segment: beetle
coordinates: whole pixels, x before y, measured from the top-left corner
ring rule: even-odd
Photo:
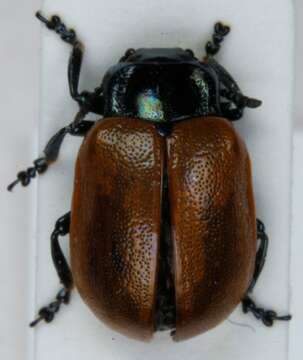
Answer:
[[[83,47],[74,30],[67,28],[57,15],[47,19],[39,12],[35,15],[50,29],[60,35],[61,39],[73,47],[67,72],[71,97],[79,104],[79,110],[73,122],[54,135],[45,147],[43,156],[34,161],[34,166],[18,173],[17,178],[7,189],[11,191],[17,183],[27,186],[36,175],[44,173],[52,162],[57,160],[62,142],[67,134],[84,137],[77,159],[71,212],[60,217],[51,236],[51,252],[54,264],[63,287],[52,302],[40,310],[37,318],[30,325],[35,326],[42,320],[51,322],[63,303],[67,305],[74,284],[87,304],[99,319],[123,334],[141,340],[150,340],[156,330],[170,330],[174,341],[184,340],[200,334],[218,325],[242,302],[243,313],[250,312],[267,326],[272,326],[275,320],[291,320],[291,315],[279,316],[276,312],[258,307],[250,295],[265,263],[268,241],[264,224],[256,216],[250,158],[244,142],[231,123],[241,118],[245,108],[258,108],[262,101],[243,95],[235,80],[214,58],[230,28],[226,25],[216,22],[212,39],[206,45],[206,57],[200,61],[191,50],[177,48],[129,49],[119,61],[107,71],[100,86],[92,92],[78,90],[83,52]],[[70,234],[71,270],[59,245],[59,237]],[[100,114],[102,118],[95,122],[85,119],[88,113]]]

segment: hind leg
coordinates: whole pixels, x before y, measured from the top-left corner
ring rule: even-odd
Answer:
[[[68,213],[59,218],[55,224],[55,228],[51,236],[51,251],[52,257],[58,276],[63,287],[57,294],[55,300],[48,305],[43,307],[39,310],[37,319],[30,323],[31,328],[32,327],[36,326],[39,322],[43,320],[48,323],[54,319],[56,313],[59,311],[62,304],[68,304],[70,299],[70,295],[73,285],[73,281],[71,272],[68,264],[66,260],[59,244],[59,237],[67,235],[69,233],[70,223],[70,211]]]
[[[265,231],[265,227],[263,223],[257,218],[257,237],[260,242],[256,257],[255,269],[252,281],[246,295],[242,301],[242,309],[245,314],[251,312],[257,319],[262,321],[264,325],[268,326],[272,326],[276,320],[285,320],[283,321],[291,320],[291,315],[279,316],[274,310],[266,310],[260,307],[258,307],[248,294],[252,292],[255,285],[261,273],[265,263],[267,253],[268,245],[268,237]]]

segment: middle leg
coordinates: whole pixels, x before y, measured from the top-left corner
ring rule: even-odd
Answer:
[[[57,132],[48,142],[43,151],[43,156],[33,161],[34,166],[30,167],[23,171],[20,171],[17,175],[17,179],[8,186],[7,189],[8,191],[12,191],[15,186],[19,183],[23,186],[28,186],[32,178],[35,178],[37,174],[41,174],[45,172],[51,164],[57,160],[61,146],[66,135],[69,134],[75,136],[84,136],[94,124],[94,122],[85,120],[84,119],[86,112],[80,110],[72,123],[64,127]]]

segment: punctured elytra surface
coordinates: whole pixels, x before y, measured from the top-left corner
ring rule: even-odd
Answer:
[[[229,122],[221,118],[205,117],[190,119],[174,124],[172,134],[166,138],[161,137],[152,123],[137,119],[115,118],[101,120],[91,130],[80,149],[77,163],[72,211],[71,236],[71,260],[74,279],[82,297],[98,317],[115,329],[129,336],[143,340],[150,340],[154,331],[154,318],[161,226],[161,193],[163,166],[167,165],[172,233],[173,259],[176,299],[176,333],[173,340],[183,340],[207,331],[225,319],[241,301],[249,285],[253,273],[256,248],[256,221],[249,156],[243,142]],[[164,164],[165,152],[168,163]]]
[[[72,271],[76,285],[83,299],[98,317],[115,329],[129,336],[143,340],[148,340],[154,331],[154,313],[156,290],[156,280],[161,217],[161,181],[163,161],[163,140],[155,130],[152,124],[140,120],[125,118],[111,118],[99,121],[89,133],[81,147],[77,162],[72,210],[71,235],[71,253]]]
[[[225,319],[242,300],[249,285],[254,270],[256,247],[256,217],[252,185],[250,160],[245,145],[230,122],[221,118],[207,117],[193,119],[178,123],[168,140],[168,171],[172,224],[172,239],[175,252],[175,262],[176,320],[176,331],[175,340],[183,340],[209,330]]]

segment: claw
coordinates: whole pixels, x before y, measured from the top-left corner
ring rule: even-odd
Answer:
[[[17,179],[13,182],[8,186],[7,185],[7,190],[10,192],[12,192],[13,188],[21,181],[18,179]]]
[[[40,11],[37,11],[35,14],[35,15],[39,20],[47,25],[49,22],[49,20],[42,15]]]
[[[250,297],[247,296],[243,299],[242,304],[242,309],[245,314],[249,312],[252,312],[256,319],[261,320],[265,326],[269,327],[273,326],[274,322],[274,321],[278,320],[283,321],[290,321],[292,317],[291,315],[278,316],[276,312],[271,310],[265,310],[261,308],[258,308],[254,302]]]
[[[30,327],[34,327],[40,322],[43,320],[47,323],[48,323],[52,322],[54,318],[56,313],[59,311],[62,304],[68,304],[70,297],[70,290],[65,288],[62,288],[58,293],[56,297],[56,300],[52,302],[47,306],[40,309],[37,318],[29,324]]]

